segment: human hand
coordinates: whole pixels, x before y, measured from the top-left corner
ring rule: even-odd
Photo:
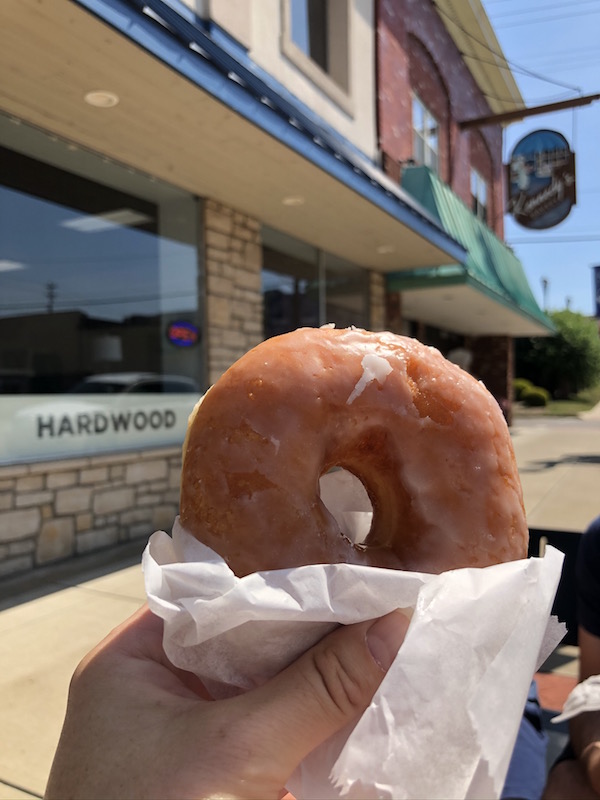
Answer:
[[[569,722],[569,728],[572,745],[580,764],[589,784],[595,792],[594,796],[600,798],[600,711],[586,711],[572,718]]]
[[[580,758],[585,773],[590,785],[596,794],[600,799],[600,741],[595,741],[588,744],[582,751]]]
[[[541,800],[571,800],[575,797],[579,800],[599,800],[600,796],[590,785],[581,762],[575,759],[560,761],[550,772]]]
[[[72,679],[65,721],[46,791],[46,800],[140,798],[262,798],[280,798],[291,773],[309,752],[365,711],[404,639],[409,621],[399,612],[393,612],[382,619],[338,628],[265,685],[240,696],[212,702],[198,678],[171,665],[162,648],[163,622],[145,607],[112,632],[81,662]]]

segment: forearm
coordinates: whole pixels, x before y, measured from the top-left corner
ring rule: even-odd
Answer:
[[[579,669],[579,680],[584,681],[588,678],[595,675],[600,675],[600,637],[591,633],[580,625],[578,629],[579,657],[580,666]]]
[[[581,763],[591,785],[600,794],[600,711],[590,711],[578,715],[570,720],[570,735],[573,749]]]
[[[580,800],[598,800],[599,795],[591,786],[584,772],[582,765],[579,761],[570,759],[562,761],[552,768],[549,774],[547,783],[542,796],[542,800],[572,800],[576,798]]]
[[[580,651],[580,681],[595,684],[595,688],[589,692],[586,704],[586,710],[570,720],[570,736],[573,748],[585,771],[591,784],[598,793],[600,792],[600,679],[596,676],[600,676],[600,637],[591,633],[580,624],[578,631],[578,639]]]

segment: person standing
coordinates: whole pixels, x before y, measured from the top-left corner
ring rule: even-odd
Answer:
[[[589,526],[582,536],[578,552],[576,566],[579,661],[580,665],[579,682],[568,698],[561,719],[569,718],[569,743],[550,771],[542,800],[600,800],[600,515]]]

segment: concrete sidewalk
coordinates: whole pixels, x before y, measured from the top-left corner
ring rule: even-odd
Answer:
[[[0,749],[0,800],[42,797],[62,723],[70,677],[78,662],[102,637],[143,603],[145,596],[139,561],[143,545],[138,544],[44,570],[25,580],[4,580],[0,587],[0,630],[3,645],[0,654],[0,728],[3,740]],[[521,475],[530,527],[581,531],[600,510],[597,491],[600,484],[600,408],[580,419],[517,418],[512,433]],[[539,685],[544,707],[558,710],[568,688],[573,684],[577,673],[577,648],[561,648],[547,664]]]
[[[100,566],[91,566],[91,559],[40,575],[36,584],[28,580],[24,586],[17,581],[5,581],[0,588],[4,597],[0,598],[0,635],[3,641],[0,656],[0,729],[2,736],[0,751],[0,800],[16,800],[42,797],[62,724],[70,678],[80,659],[112,629],[137,609],[146,600],[140,564],[141,546],[134,555],[129,548],[117,551]],[[11,600],[5,596],[12,584],[15,593]]]
[[[529,527],[581,532],[600,512],[600,404],[591,411],[576,417],[565,418],[537,417],[517,417],[512,429],[513,442],[523,489]]]

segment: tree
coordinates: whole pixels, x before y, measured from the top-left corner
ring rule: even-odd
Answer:
[[[516,369],[516,376],[530,379],[533,383],[547,389],[554,397],[565,398],[597,384],[600,380],[600,340],[597,321],[578,313],[566,309],[549,314],[557,330],[556,335],[548,337],[539,337],[517,340],[515,349]]]

